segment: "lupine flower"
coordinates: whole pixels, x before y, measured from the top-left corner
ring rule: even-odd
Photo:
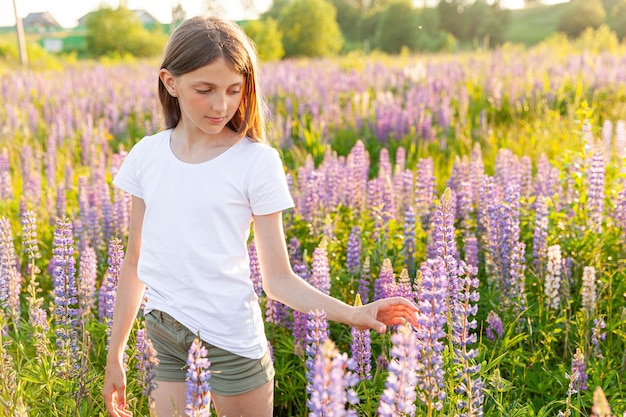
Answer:
[[[313,368],[316,358],[320,353],[322,343],[329,337],[328,323],[326,319],[326,313],[323,311],[316,310],[307,312],[307,324],[306,347],[305,351],[306,359],[306,375],[308,383],[307,390],[310,390],[314,370]]]
[[[477,289],[479,282],[476,276],[478,270],[461,262],[464,274],[461,280],[462,287],[459,296],[459,304],[453,319],[453,339],[455,354],[454,362],[460,365],[457,376],[460,382],[457,392],[463,398],[458,400],[457,406],[460,411],[460,415],[466,417],[483,415],[483,404],[484,400],[483,383],[481,377],[477,375],[480,370],[480,365],[475,363],[475,359],[478,353],[477,349],[468,347],[476,342],[477,338],[476,334],[471,331],[477,327],[477,321],[473,317],[477,314],[479,295]]]
[[[93,248],[88,246],[81,252],[80,256],[78,274],[78,299],[81,312],[81,316],[86,317],[90,316],[92,310],[95,306],[96,301],[95,296],[96,292],[97,268],[97,259],[96,254]]]
[[[352,357],[356,363],[356,367],[355,371],[359,376],[362,381],[366,380],[371,380],[372,377],[371,372],[371,360],[372,356],[371,347],[371,338],[369,329],[363,330],[359,330],[353,327],[352,326],[351,331],[352,340],[351,349]],[[359,294],[357,294],[355,300],[354,306],[361,306],[362,302]]]
[[[393,345],[390,352],[391,356],[388,368],[389,372],[385,384],[385,388],[381,396],[378,412],[379,416],[393,417],[400,416],[414,416],[416,409],[416,394],[418,359],[418,348],[417,335],[408,324],[398,325],[397,331],[391,336],[391,341]]]
[[[486,329],[486,333],[487,337],[493,341],[502,338],[504,333],[503,324],[498,314],[494,311],[490,311],[487,317],[486,321],[488,326]]]
[[[561,250],[560,245],[551,245],[548,249],[547,271],[544,284],[544,292],[546,296],[546,307],[553,309],[558,309],[560,301],[559,293],[561,285],[562,263]]]
[[[137,360],[137,367],[140,378],[139,379],[143,394],[150,399],[157,384],[155,379],[156,375],[155,369],[159,362],[156,351],[153,346],[152,341],[147,336],[145,329],[139,329],[136,336]]]
[[[68,378],[73,377],[78,368],[78,347],[77,342],[78,308],[77,291],[75,274],[76,274],[74,254],[75,250],[74,245],[71,224],[68,219],[59,219],[54,234],[53,248],[54,266],[53,280],[56,329],[58,356],[57,366],[59,374]]]
[[[249,260],[250,274],[250,278],[253,283],[255,292],[259,298],[263,295],[262,279],[259,262],[258,256],[256,250],[256,246],[254,241],[251,241],[248,247]]]
[[[439,257],[425,261],[421,266],[422,282],[419,292],[418,308],[419,312],[418,319],[419,326],[416,330],[420,357],[417,373],[418,377],[418,398],[431,410],[435,409],[441,410],[446,396],[444,385],[443,355],[444,345],[442,341],[445,337],[444,326],[447,322],[447,312],[446,301],[448,297],[448,276],[444,261]]]
[[[589,215],[590,224],[594,231],[601,232],[603,219],[605,178],[605,159],[601,152],[595,152],[591,158],[588,177],[587,176],[588,186],[587,193],[588,197],[587,202],[587,207]]]
[[[311,285],[326,294],[329,294],[331,281],[330,280],[330,270],[327,251],[326,252],[327,241],[323,240],[319,246],[315,248],[312,257]]]
[[[464,239],[465,253],[465,263],[477,269],[478,269],[479,265],[479,254],[478,239],[472,234],[468,234],[470,235],[465,235]]]
[[[547,244],[548,222],[548,209],[546,197],[542,196],[539,196],[536,201],[535,206],[535,223],[533,241],[533,265],[537,271],[539,271],[542,275],[547,255]]]
[[[210,373],[209,369],[210,363],[207,357],[207,349],[203,346],[202,342],[199,338],[195,338],[190,347],[188,353],[186,379],[186,403],[185,412],[187,416],[194,417],[210,417],[211,413],[210,408],[210,384],[209,386]]]
[[[385,258],[382,263],[378,278],[374,282],[374,301],[377,300],[387,298],[393,295],[394,288],[395,284],[395,279],[394,274],[393,267],[389,258]]]
[[[593,405],[591,411],[591,417],[612,417],[611,410],[610,406],[606,397],[601,387],[599,385],[595,390],[593,396]]]
[[[600,358],[604,357],[601,350],[600,345],[600,341],[605,340],[607,335],[602,331],[607,327],[602,317],[594,319],[594,325],[592,329],[592,335],[591,339],[593,347],[593,352],[596,357]]]
[[[594,315],[596,308],[596,283],[595,281],[596,277],[595,268],[592,266],[585,266],[583,270],[582,283],[581,293],[582,297],[582,305],[583,309],[586,313],[588,318],[592,317]]]
[[[416,171],[415,204],[416,217],[417,215],[420,219],[424,230],[429,230],[431,223],[431,207],[433,202],[435,186],[434,165],[433,159],[429,157],[418,160]]]
[[[568,395],[574,394],[587,389],[586,381],[588,377],[586,372],[585,357],[580,348],[577,348],[575,353],[572,359],[572,367],[571,374],[566,376],[570,379],[570,383],[568,391]]]
[[[360,267],[361,245],[361,231],[359,226],[353,226],[348,237],[346,259],[346,267],[349,272],[354,273],[358,271]]]
[[[346,354],[340,354],[331,339],[325,339],[322,343],[312,365],[310,382],[308,387],[309,397],[307,404],[310,411],[309,417],[357,417],[356,410],[346,409],[346,404],[354,405],[359,401],[358,396],[353,388],[358,382],[358,376],[351,371],[354,367],[354,361],[348,358]]]
[[[0,220],[0,308],[4,308],[9,312],[12,319],[17,323],[20,315],[20,306],[19,295],[21,291],[21,284],[22,278],[18,268],[18,260],[14,245],[13,240],[10,222],[7,218],[3,217]]]
[[[119,238],[113,238],[109,244],[108,254],[108,258],[107,262],[108,266],[106,278],[103,282],[103,287],[100,291],[104,290],[103,300],[102,298],[103,305],[104,319],[107,324],[107,336],[110,336],[111,329],[118,282],[121,268],[121,264],[124,256],[124,251]]]
[[[28,261],[26,273],[32,276],[38,273],[39,271],[35,263],[37,259],[42,255],[40,254],[37,236],[37,222],[35,214],[32,210],[27,210],[21,218],[22,228],[22,246],[27,255]]]

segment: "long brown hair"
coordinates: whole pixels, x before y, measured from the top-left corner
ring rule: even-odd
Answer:
[[[244,84],[240,106],[227,125],[241,136],[245,135],[256,141],[266,142],[265,131],[265,118],[266,104],[258,86],[258,57],[253,43],[241,28],[234,23],[215,16],[193,17],[180,24],[169,38],[161,69],[166,69],[174,76],[179,76],[207,65],[219,58],[223,58],[235,73],[243,74]],[[166,128],[174,128],[182,117],[178,99],[168,93],[163,82],[159,79],[158,92],[164,115]]]

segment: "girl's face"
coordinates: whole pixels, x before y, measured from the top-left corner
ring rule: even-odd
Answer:
[[[242,97],[242,93],[244,86],[244,79],[243,75],[233,72],[224,59],[220,58],[203,67],[174,78],[167,70],[162,69],[160,75],[163,82],[171,94],[177,96],[181,111],[181,122],[188,128],[192,126],[208,135],[214,135],[219,134],[234,115],[239,107]]]

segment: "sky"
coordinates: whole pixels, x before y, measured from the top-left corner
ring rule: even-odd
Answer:
[[[103,4],[116,8],[120,2],[115,0],[0,0],[0,26],[13,26],[15,22],[15,12],[13,6],[14,1],[17,9],[17,15],[22,19],[32,12],[50,12],[62,27],[70,28],[77,25],[77,20],[89,12],[97,9]],[[204,0],[127,0],[127,6],[131,9],[145,9],[162,23],[169,23],[171,19],[171,8],[180,3],[186,12],[187,17],[204,14],[206,7],[202,7],[206,4]],[[220,0],[226,11],[226,17],[235,20],[255,18],[257,14],[267,10],[271,4],[273,0],[254,0],[256,13],[247,13],[241,5],[242,0]],[[504,8],[520,8],[523,4],[523,0],[500,0]],[[545,4],[562,2],[567,0],[544,0]]]

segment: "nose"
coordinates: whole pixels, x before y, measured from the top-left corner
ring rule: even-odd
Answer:
[[[226,111],[227,107],[227,100],[226,93],[219,93],[214,95],[212,102],[212,107],[214,111],[222,113],[222,112]]]

